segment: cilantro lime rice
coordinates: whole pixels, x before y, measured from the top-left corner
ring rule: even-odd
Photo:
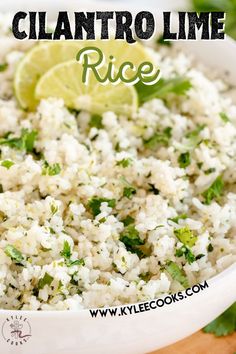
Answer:
[[[219,79],[208,79],[207,75],[192,62],[191,58],[171,48],[160,47],[151,53],[161,70],[162,80],[152,89],[137,84],[140,106],[137,113],[131,117],[117,115],[113,112],[106,112],[101,116],[83,111],[79,112],[68,109],[60,99],[50,98],[40,101],[35,112],[28,113],[20,108],[14,95],[13,84],[15,68],[27,49],[36,43],[18,42],[9,38],[7,26],[3,19],[1,26],[0,81],[0,229],[0,308],[28,310],[67,310],[117,305],[146,300],[177,291],[212,277],[236,261],[236,171],[236,108],[227,96],[228,86]]]

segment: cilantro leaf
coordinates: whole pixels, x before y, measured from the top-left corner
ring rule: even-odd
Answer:
[[[102,118],[101,116],[97,114],[93,114],[90,119],[89,124],[90,128],[95,127],[98,129],[103,129],[104,127],[102,122]]]
[[[141,246],[145,244],[145,241],[144,241],[140,238],[139,233],[136,229],[134,225],[130,224],[132,225],[127,226],[120,236],[120,241],[124,243],[126,247],[126,249],[132,253],[136,253],[140,258],[143,254],[143,253],[139,248],[138,246]]]
[[[177,249],[175,255],[178,257],[184,256],[186,260],[189,264],[192,264],[196,259],[196,258],[192,252],[188,247],[184,246],[180,247],[182,248]]]
[[[124,187],[123,192],[123,197],[128,197],[126,198],[131,199],[133,195],[137,194],[136,193],[136,189],[134,187],[130,186],[131,187]]]
[[[188,90],[192,87],[192,85],[189,79],[184,77],[174,77],[176,78],[168,79],[161,79],[156,83],[153,85],[146,85],[141,81],[138,82],[135,86],[136,89],[138,94],[140,104],[143,104],[145,102],[155,98],[164,99],[166,98],[168,94],[172,93],[176,95],[185,95]]]
[[[65,240],[63,245],[63,249],[60,253],[63,257],[67,266],[70,267],[76,265],[85,265],[85,263],[83,259],[72,260],[70,259],[72,254],[70,246],[68,241],[66,240]]]
[[[1,166],[6,167],[4,168],[10,169],[10,167],[14,165],[14,162],[13,162],[9,160],[5,160],[1,162]]]
[[[66,240],[65,239],[63,246],[63,250],[60,252],[61,256],[62,256],[67,259],[69,259],[70,258],[72,253],[71,254],[71,249],[68,241]]]
[[[50,286],[54,278],[46,272],[44,276],[42,277],[44,278],[39,279],[38,285],[38,289],[43,289],[45,285],[49,285]]]
[[[161,45],[170,47],[172,46],[172,42],[168,40],[164,40],[164,39],[163,35],[161,35],[157,38],[156,43]]]
[[[168,219],[176,223],[178,223],[179,220],[184,219],[182,220],[187,219],[187,215],[185,214],[181,214],[173,218]]]
[[[129,216],[125,216],[127,217],[121,220],[121,222],[125,225],[123,226],[127,226],[134,223],[135,219],[128,215]]]
[[[214,11],[221,12],[225,12],[227,13],[225,25],[225,29],[226,33],[235,39],[236,39],[236,4],[235,0],[217,0],[219,1],[213,0],[192,0],[193,8],[195,11],[200,12],[210,12]]]
[[[188,152],[184,152],[186,153],[181,153],[178,158],[178,162],[180,167],[183,168],[185,168],[190,165],[191,161],[190,153]]]
[[[14,148],[18,150],[24,150],[27,152],[32,152],[34,147],[35,140],[37,135],[37,132],[33,130],[34,131],[30,131],[27,129],[22,129],[21,136],[19,137],[10,138],[10,134],[0,139],[0,145],[7,145],[12,148]]]
[[[152,136],[146,140],[144,140],[144,146],[150,149],[154,149],[160,144],[166,146],[167,146],[171,137],[171,133],[172,129],[171,127],[167,127],[161,132],[157,132]]]
[[[224,184],[223,180],[221,176],[218,176],[214,182],[212,184],[206,191],[202,193],[203,198],[204,196],[205,201],[204,201],[206,205],[210,205],[213,200],[220,197],[222,194],[224,186]]]
[[[174,262],[172,261],[168,261],[165,267],[165,268],[168,273],[169,273],[172,278],[178,282],[185,288],[189,287],[188,279],[187,278],[184,271]]]
[[[42,171],[42,175],[46,175],[53,176],[57,175],[61,172],[61,168],[59,164],[57,163],[52,164],[54,165],[48,165],[50,164],[46,161],[45,160],[43,166]]]
[[[226,123],[230,121],[229,117],[228,116],[225,112],[221,112],[220,115],[220,119],[221,117],[222,121]]]
[[[15,262],[17,264],[23,265],[22,263],[24,260],[24,258],[21,252],[13,246],[12,245],[8,245],[6,246],[4,251],[7,256],[11,258],[11,260]]]
[[[88,207],[89,207],[94,217],[96,217],[101,212],[100,208],[102,203],[105,202],[107,203],[109,207],[114,208],[116,204],[116,200],[115,199],[111,199],[96,197],[94,197],[90,199],[88,203]]]
[[[121,167],[125,168],[131,165],[132,163],[132,159],[130,158],[125,158],[119,161],[117,161],[116,165],[119,166],[123,166]]]
[[[212,333],[216,335],[217,336],[223,336],[231,334],[235,331],[236,331],[236,301],[233,305],[217,318],[209,324],[204,328],[204,332],[208,333]]]
[[[175,229],[174,232],[175,235],[179,240],[181,242],[186,246],[187,246],[191,247],[195,245],[197,238],[197,236],[194,236],[193,232],[190,230],[188,226],[186,226],[184,227],[179,229]]]

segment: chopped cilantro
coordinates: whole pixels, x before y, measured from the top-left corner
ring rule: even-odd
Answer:
[[[76,265],[80,265],[84,266],[85,264],[84,260],[82,259],[72,260],[70,259],[72,254],[70,246],[67,240],[65,240],[63,245],[63,249],[60,253],[63,257],[67,266],[70,267]]]
[[[134,186],[133,186],[128,182],[124,176],[122,176],[121,179],[120,179],[123,184],[125,184],[125,186],[123,190],[123,197],[128,197],[126,198],[131,199],[134,194],[136,194],[136,190]]]
[[[165,99],[166,98],[168,94],[172,93],[176,95],[185,95],[188,90],[192,87],[192,85],[189,79],[185,77],[174,77],[176,78],[166,79],[161,79],[156,83],[153,85],[147,85],[143,83],[140,81],[135,85],[138,95],[140,104],[143,104],[145,102],[155,98]]]
[[[4,72],[8,67],[8,63],[4,63],[0,64],[0,72]]]
[[[212,184],[206,191],[202,193],[203,198],[204,197],[206,206],[207,205],[210,205],[213,200],[220,197],[222,194],[224,186],[224,184],[223,180],[221,176],[218,176],[214,182]]]
[[[98,129],[103,129],[104,127],[102,122],[102,118],[101,116],[97,114],[93,114],[90,119],[89,125],[92,129],[92,127],[96,127]]]
[[[166,265],[165,268],[168,273],[169,273],[172,278],[178,282],[185,288],[189,287],[188,279],[187,278],[184,271],[174,262],[173,261],[169,261]]]
[[[15,247],[11,245],[8,245],[6,246],[4,251],[6,255],[12,259],[16,264],[23,265],[24,258],[21,252],[15,248]]]
[[[3,193],[4,192],[2,184],[0,184],[0,193]]]
[[[14,165],[14,162],[13,162],[9,160],[5,160],[1,162],[1,166],[6,167],[4,168],[10,169],[10,167]]]
[[[94,217],[98,215],[101,211],[100,208],[102,203],[105,202],[107,203],[109,207],[114,208],[116,204],[116,203],[115,199],[111,199],[96,197],[94,197],[90,199],[88,203],[88,207],[89,207]]]
[[[44,278],[39,279],[38,285],[38,289],[43,289],[45,285],[49,285],[50,286],[54,278],[46,272],[44,276],[42,277]]]
[[[146,140],[143,141],[145,146],[146,147],[150,149],[154,149],[160,144],[166,146],[167,146],[171,137],[172,128],[171,127],[167,127],[161,132],[157,132],[152,136]]]
[[[130,158],[125,158],[119,161],[117,161],[116,165],[119,166],[123,166],[121,167],[125,168],[131,165],[132,163],[132,159]]]
[[[204,254],[199,254],[196,256],[196,260],[198,260],[204,257],[206,255]]]
[[[211,252],[215,249],[214,248],[211,243],[210,243],[207,248],[208,253],[209,252]]]
[[[155,195],[159,195],[160,192],[159,191],[155,186],[154,184],[148,183],[149,187],[150,185],[149,191],[153,193]]]
[[[208,333],[212,333],[216,336],[225,336],[231,334],[235,331],[236,331],[236,302],[230,307],[226,310],[226,311],[213,321],[204,328],[204,332]]]
[[[136,189],[134,187],[130,186],[131,187],[124,187],[123,192],[123,197],[128,197],[126,198],[131,199],[133,195],[137,194],[136,193]]]
[[[55,204],[51,204],[50,208],[53,215],[57,213],[58,209],[58,208]]]
[[[20,150],[24,150],[27,152],[32,152],[34,147],[35,140],[37,135],[37,132],[33,130],[34,131],[30,131],[27,129],[22,129],[21,136],[19,137],[10,138],[10,133],[6,136],[0,139],[0,145],[7,145],[12,148],[14,148]]]
[[[187,219],[187,215],[185,214],[181,214],[173,218],[168,219],[176,223],[178,223],[179,220],[184,219],[182,220]]]
[[[148,282],[150,280],[151,276],[150,272],[145,272],[147,273],[141,273],[139,276],[140,279],[146,282]]]
[[[187,246],[191,247],[195,245],[197,238],[197,236],[194,236],[193,232],[190,230],[188,226],[186,226],[184,227],[179,229],[175,229],[174,232],[175,235],[179,240],[181,242],[186,246]]]
[[[125,216],[127,217],[121,220],[121,222],[125,225],[123,226],[127,226],[134,223],[135,219],[128,215],[129,216]]]
[[[227,114],[223,112],[221,112],[220,115],[220,117],[222,120],[223,121],[226,123],[230,121],[230,120]]]
[[[206,170],[203,172],[207,175],[208,175],[215,172],[217,170],[214,168],[210,168]]]
[[[188,138],[190,139],[193,138],[198,137],[199,133],[205,128],[205,124],[198,124],[196,128],[197,129],[193,129],[195,130],[189,132],[185,135],[187,139]]]
[[[46,161],[45,160],[43,166],[42,171],[42,175],[46,175],[53,176],[57,175],[61,172],[61,168],[59,164],[57,163],[52,164],[54,165],[48,165],[50,164]]]
[[[140,258],[143,254],[143,253],[139,247],[140,246],[144,245],[146,243],[139,237],[139,233],[135,228],[135,226],[131,224],[127,226],[120,236],[120,241],[124,243],[126,247],[126,249],[132,253],[136,253]]]
[[[172,46],[172,42],[171,42],[168,40],[164,40],[164,39],[163,35],[161,35],[157,38],[156,43],[161,45],[170,47]]]
[[[61,256],[65,257],[63,258],[69,259],[71,256],[72,255],[70,246],[68,241],[66,240],[65,239],[63,246],[63,250],[60,252]]]
[[[183,168],[185,168],[190,165],[191,161],[190,153],[188,152],[184,152],[186,153],[181,153],[178,158],[178,162],[180,167]]]
[[[182,248],[177,249],[175,255],[178,257],[184,256],[186,260],[189,264],[192,264],[196,259],[194,255],[191,250],[188,247],[184,246],[180,247]]]

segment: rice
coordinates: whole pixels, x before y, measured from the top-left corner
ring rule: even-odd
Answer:
[[[236,176],[235,162],[236,150],[236,107],[227,96],[228,87],[220,78],[212,79],[187,56],[173,49],[160,48],[152,53],[165,79],[181,75],[189,79],[192,85],[185,96],[168,95],[165,100],[155,99],[143,104],[134,117],[116,116],[114,112],[105,112],[99,126],[91,126],[91,115],[86,112],[72,112],[66,108],[63,101],[53,98],[41,101],[35,113],[27,113],[20,109],[14,96],[12,83],[15,67],[24,53],[32,43],[12,41],[8,34],[8,28],[3,17],[0,27],[2,33],[0,61],[7,64],[7,69],[0,73],[0,136],[5,140],[9,131],[12,137],[21,137],[23,132],[36,132],[34,147],[31,151],[20,150],[6,144],[1,145],[0,180],[2,191],[0,195],[0,309],[40,310],[78,310],[83,308],[102,307],[147,300],[183,289],[183,285],[168,272],[166,266],[170,262],[175,263],[182,271],[190,286],[214,276],[236,261],[236,192],[235,188]],[[206,204],[206,192],[218,178],[224,181],[223,191]],[[145,144],[157,132],[166,132],[167,143],[158,143],[154,149]],[[181,156],[190,159],[185,167],[180,167],[180,154],[187,154]]]

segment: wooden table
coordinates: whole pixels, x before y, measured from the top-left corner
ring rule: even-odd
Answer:
[[[163,349],[150,353],[151,354],[236,354],[236,332],[232,335],[224,337],[217,338],[213,335],[204,333],[200,331],[185,339]]]

